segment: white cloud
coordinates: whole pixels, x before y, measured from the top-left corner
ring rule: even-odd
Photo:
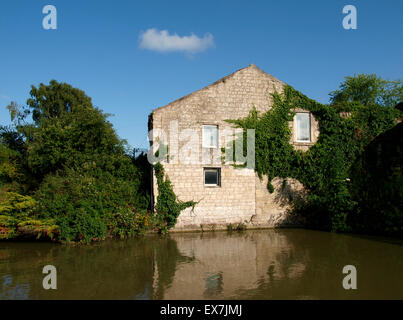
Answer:
[[[12,99],[8,96],[3,94],[0,94],[0,98],[6,100],[10,100]]]
[[[167,30],[162,30],[160,31],[154,28],[147,30],[140,34],[140,48],[161,52],[169,52],[180,51],[192,54],[206,50],[210,47],[214,46],[214,42],[213,37],[210,33],[205,34],[204,37],[200,38],[192,33],[190,36],[185,36],[181,37],[175,33],[175,34],[170,35]]]

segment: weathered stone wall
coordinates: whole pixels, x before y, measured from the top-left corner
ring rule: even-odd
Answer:
[[[306,192],[303,187],[303,185],[298,180],[291,178],[284,179],[278,178],[273,179],[272,184],[274,188],[274,193],[269,193],[267,189],[267,184],[268,180],[267,176],[263,176],[261,180],[256,176],[256,215],[252,217],[250,225],[260,227],[266,227],[293,226],[303,224],[304,221],[292,214],[292,204],[296,204],[305,200],[306,198]]]
[[[174,191],[180,200],[184,201],[193,200],[199,202],[194,209],[188,208],[180,214],[175,230],[210,229],[223,229],[229,224],[248,223],[252,226],[259,227],[259,222],[264,220],[264,226],[272,226],[280,213],[284,212],[284,206],[277,206],[276,202],[271,202],[272,196],[268,193],[265,183],[260,181],[252,169],[235,169],[232,165],[223,163],[221,149],[228,143],[221,134],[227,130],[233,130],[232,125],[224,121],[228,119],[234,119],[246,117],[254,105],[259,112],[266,112],[272,105],[272,92],[282,92],[285,84],[252,65],[232,74],[207,87],[153,111],[150,124],[154,132],[153,140],[158,135],[160,141],[168,145],[169,156],[167,161],[162,162],[166,173],[172,183]],[[218,149],[202,149],[202,125],[218,125],[220,136]],[[204,167],[221,168],[221,186],[204,186]],[[156,180],[154,176],[154,202],[157,198],[157,191]],[[166,134],[164,138],[157,130],[163,130]],[[189,129],[198,134],[192,135]],[[256,215],[265,217],[259,220]],[[250,224],[252,217],[255,222]]]

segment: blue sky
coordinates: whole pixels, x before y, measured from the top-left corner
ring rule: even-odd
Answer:
[[[125,138],[132,147],[147,147],[147,117],[152,110],[203,87],[231,73],[252,63],[314,99],[327,104],[329,92],[336,89],[345,76],[357,73],[374,73],[387,79],[403,78],[403,26],[401,19],[403,12],[403,0],[366,1],[340,0],[272,1],[130,1],[116,0],[112,1],[2,0],[0,4],[0,125],[10,124],[6,106],[11,100],[23,105],[29,96],[30,86],[48,82],[52,79],[68,83],[85,91],[103,111],[115,115],[110,118],[120,137]],[[169,42],[175,33],[180,37],[195,35],[196,40],[205,41],[198,51],[173,51],[176,45],[187,45],[184,41],[172,44],[171,51],[161,52],[149,45],[140,45],[146,30],[167,31]],[[357,9],[358,29],[346,31],[342,26],[343,6],[353,4]],[[42,28],[43,7],[50,4],[57,8],[57,30],[46,30]]]

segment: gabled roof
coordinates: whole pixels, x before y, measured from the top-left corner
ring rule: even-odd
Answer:
[[[247,67],[245,67],[238,70],[222,78],[207,86],[193,92],[187,95],[175,100],[164,106],[156,108],[152,111],[156,111],[166,107],[170,106],[175,103],[192,96],[193,95],[199,92],[214,86],[231,78],[236,74],[241,71],[247,69],[252,68],[270,78],[276,82],[279,82],[284,84],[285,85],[282,81],[267,73],[259,68],[254,64],[251,64]]]

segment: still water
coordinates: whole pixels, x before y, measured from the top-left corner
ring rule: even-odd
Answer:
[[[171,234],[167,236],[149,235],[128,240],[111,240],[87,246],[70,246],[48,243],[21,243],[0,242],[0,299],[289,299],[403,299],[403,242],[391,242],[386,240],[298,229],[281,229],[277,230],[260,230],[230,233],[224,232]],[[46,290],[42,288],[43,267],[50,264],[57,268],[57,290]],[[345,290],[341,283],[345,276],[342,272],[344,265],[354,265],[357,270],[357,290]]]

